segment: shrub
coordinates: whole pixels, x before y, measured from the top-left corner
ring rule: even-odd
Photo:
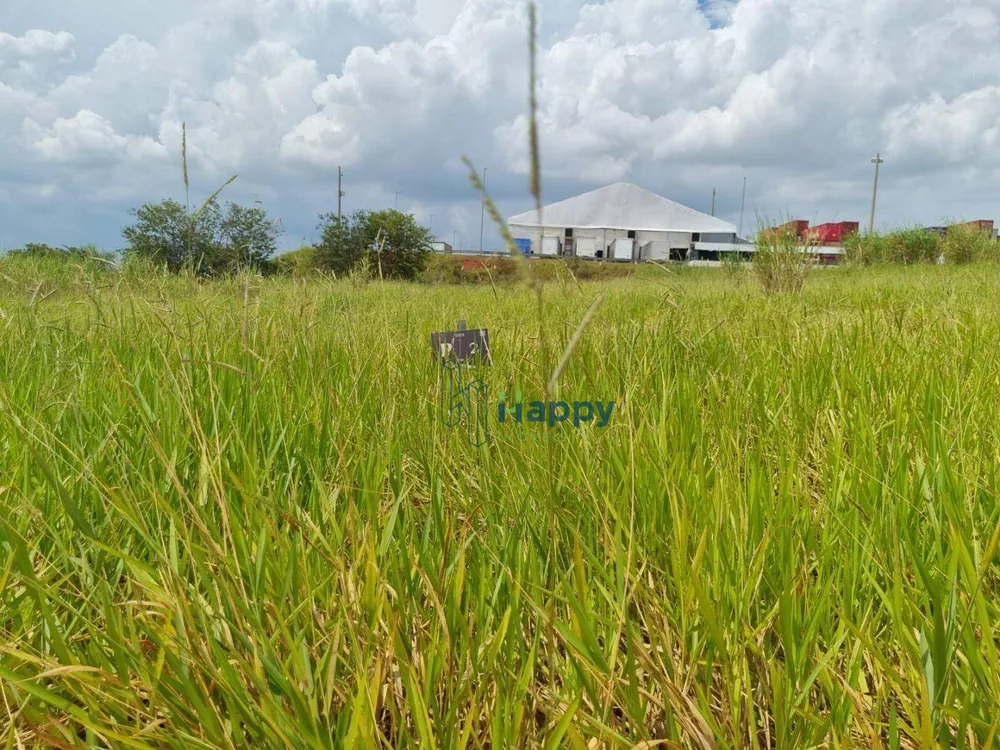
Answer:
[[[249,207],[230,202],[218,225],[217,236],[217,255],[211,271],[215,273],[233,273],[247,271],[266,272],[270,271],[270,259],[277,250],[277,239],[281,232],[278,221],[269,221],[265,209],[256,206]]]
[[[433,255],[421,276],[421,280],[431,283],[462,284],[471,284],[508,283],[518,280],[518,266],[514,260],[506,257],[486,258],[476,258],[467,256]]]
[[[624,278],[632,276],[637,268],[637,264],[627,263],[615,263],[603,261],[583,259],[573,256],[566,259],[565,264],[578,281],[620,278]],[[559,264],[555,264],[551,261],[541,260],[536,262],[536,269],[551,267],[561,270]]]
[[[963,264],[997,259],[1000,246],[990,233],[973,225],[954,225],[949,228],[947,234],[941,240],[941,253],[946,263]]]
[[[843,246],[845,253],[845,261],[849,264],[863,266],[870,266],[890,262],[888,242],[883,234],[876,232],[867,234],[854,233],[844,239]]]
[[[28,243],[22,248],[10,250],[9,255],[38,258],[53,258],[59,260],[94,260],[112,263],[116,255],[112,253],[101,251],[94,245],[54,247],[44,243]]]
[[[149,257],[138,255],[126,255],[121,266],[122,278],[131,283],[137,283],[165,274],[166,270],[165,266],[158,265]]]
[[[909,228],[890,232],[886,237],[890,262],[901,264],[911,264],[924,262],[931,263],[936,263],[940,256],[940,244],[941,238],[935,233],[919,228]]]
[[[225,211],[213,200],[196,213],[189,215],[186,209],[176,201],[167,200],[157,204],[146,204],[131,212],[137,221],[122,231],[127,244],[126,255],[145,257],[158,266],[164,266],[175,273],[186,267],[200,275],[214,275],[234,272],[242,268],[263,268],[276,250],[279,230],[276,222],[269,221],[265,210],[258,207],[251,208],[230,202]]]
[[[317,269],[315,248],[311,246],[303,246],[296,250],[280,255],[272,260],[272,264],[277,273],[298,277],[305,277],[313,274]]]
[[[721,266],[727,279],[735,283],[741,283],[746,277],[746,272],[752,267],[751,263],[743,259],[740,253],[727,253],[721,253]]]
[[[364,261],[373,269],[374,276],[415,280],[425,268],[431,253],[431,233],[417,223],[412,216],[393,210],[375,212],[361,211],[340,220],[336,215],[328,214],[321,217],[321,240],[315,249],[315,260],[319,267],[341,275],[346,275],[357,269]]]
[[[752,263],[752,271],[767,294],[787,292],[796,293],[800,292],[807,276],[815,262],[809,250],[812,241],[799,238],[793,231],[758,231],[756,242],[756,250]]]
[[[501,284],[514,283],[520,279],[519,263],[513,258],[505,256],[480,258],[465,256],[443,255],[432,255],[426,269],[421,276],[421,280],[430,283],[465,284]],[[588,281],[630,277],[638,268],[632,264],[621,264],[568,258],[563,261],[551,259],[529,259],[536,277],[542,281],[569,280],[569,272],[578,281]]]
[[[925,262],[937,262],[940,255],[940,237],[934,233],[920,228],[899,229],[886,233],[877,232],[849,235],[844,241],[845,258],[848,263],[865,266],[885,264],[909,264]]]
[[[884,233],[875,232],[863,235],[853,235],[845,239],[844,246],[847,263],[858,265],[936,263],[942,259],[947,263],[962,264],[1000,258],[1000,247],[988,232],[973,225],[951,225],[943,236],[923,228],[907,228]]]

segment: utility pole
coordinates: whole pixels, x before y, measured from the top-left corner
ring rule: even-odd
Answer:
[[[739,231],[739,235],[738,239],[742,239],[743,231],[743,224],[745,203],[746,187],[747,178],[744,176],[741,204],[740,222]]]
[[[433,234],[433,221],[434,215],[430,213],[429,229],[429,233]]]
[[[342,188],[343,175],[342,168],[338,166],[338,200],[337,204],[338,228],[342,223],[342,198],[346,195]]]
[[[402,192],[402,190],[397,190],[395,193],[395,199],[394,210],[398,211],[398,197]]]
[[[452,248],[454,252],[457,248],[457,230],[453,230],[453,239]]]
[[[480,247],[479,246],[480,255],[483,251],[484,221],[484,220],[486,189],[487,173],[487,168],[484,167],[483,172],[483,197],[481,209],[481,224]]]
[[[716,190],[717,189],[713,188],[712,193],[712,199],[711,216],[715,217],[716,194]]]
[[[875,173],[872,200],[869,226],[868,230],[869,234],[873,233],[874,227],[876,205],[877,191],[878,187],[879,167],[885,161],[880,158],[880,153],[877,153],[876,157],[870,161],[875,165]]]

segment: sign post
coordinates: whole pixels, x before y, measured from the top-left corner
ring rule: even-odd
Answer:
[[[488,329],[466,329],[464,321],[459,321],[457,331],[432,333],[431,340],[432,351],[435,357],[440,360],[461,364],[471,363],[491,365],[492,361],[490,350]]]
[[[442,382],[442,416],[444,424],[451,428],[458,426],[464,419],[468,432],[468,441],[478,448],[488,441],[488,392],[486,383],[476,377],[467,384],[463,382],[463,369],[476,365],[492,365],[488,329],[467,329],[466,321],[458,321],[455,331],[432,333],[431,342],[433,356],[440,362]]]

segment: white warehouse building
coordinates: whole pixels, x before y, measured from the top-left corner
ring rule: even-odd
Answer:
[[[508,225],[522,251],[538,256],[564,255],[625,261],[648,260],[718,260],[720,252],[744,252],[752,249],[738,243],[736,226],[685,206],[628,183],[617,183],[542,208],[541,216],[534,210],[509,218]]]

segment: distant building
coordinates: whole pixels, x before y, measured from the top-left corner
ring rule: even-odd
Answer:
[[[433,242],[432,245],[433,251],[437,253],[453,253],[454,251],[453,247],[449,243],[443,242]]]
[[[745,252],[747,247],[737,244],[737,228],[730,223],[687,207],[628,183],[617,183],[544,207],[541,212],[541,221],[534,210],[509,218],[508,224],[522,253],[538,256],[572,256],[626,261],[647,260],[716,260],[721,252]]]
[[[994,220],[977,220],[945,226],[924,227],[924,231],[938,235],[942,237],[946,236],[951,228],[955,227],[965,229],[977,229],[987,234],[994,239],[998,239],[998,232],[994,225]]]

